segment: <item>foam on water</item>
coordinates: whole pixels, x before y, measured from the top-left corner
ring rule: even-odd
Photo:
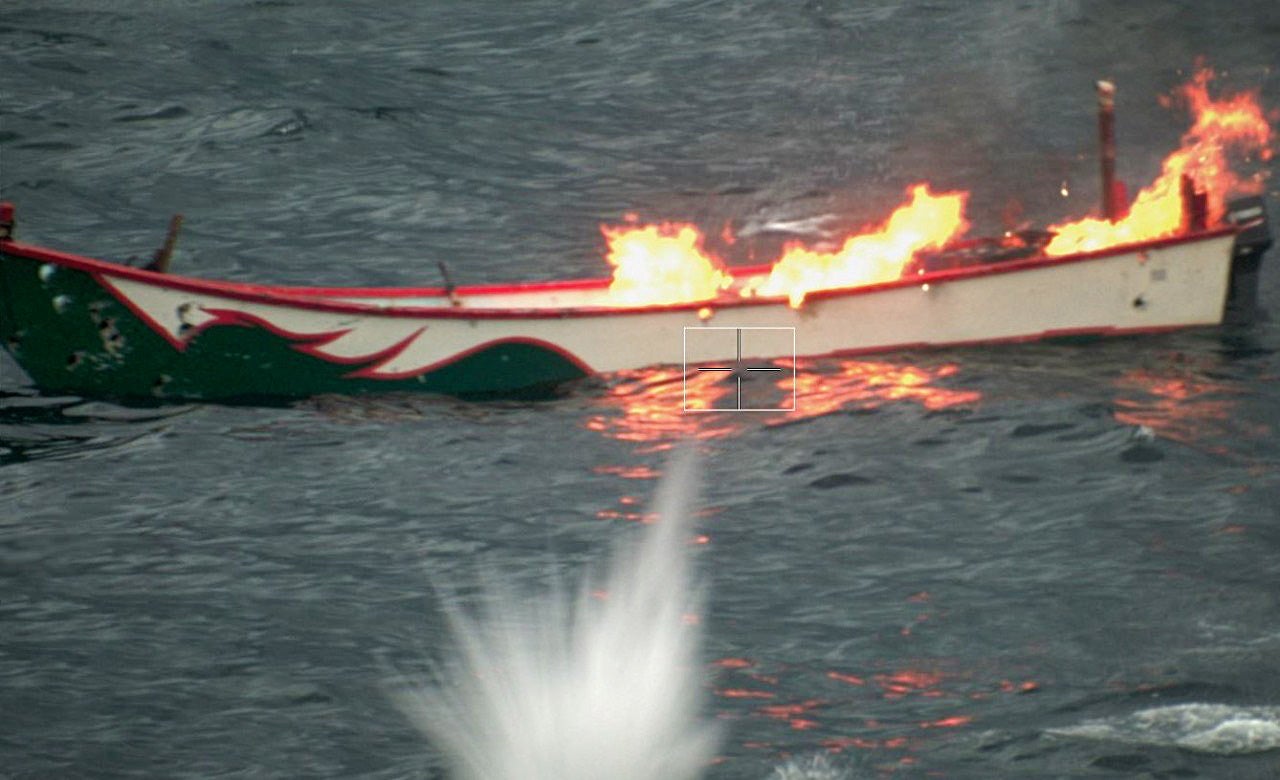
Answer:
[[[1280,706],[1239,706],[1203,703],[1189,703],[1145,709],[1126,716],[1091,720],[1072,726],[1050,729],[1047,733],[1056,736],[1084,738],[1145,745],[1177,747],[1198,752],[1221,755],[1238,755],[1280,749]]]
[[[472,614],[451,603],[449,615],[457,650],[451,683],[410,690],[397,697],[402,709],[443,753],[451,776],[471,780],[680,780],[698,778],[714,757],[718,729],[701,717],[700,594],[691,571],[688,533],[697,480],[691,454],[672,459],[654,504],[659,519],[617,548],[603,577],[585,577],[576,597],[557,587],[538,597],[520,597],[503,582],[488,582],[488,605]]]

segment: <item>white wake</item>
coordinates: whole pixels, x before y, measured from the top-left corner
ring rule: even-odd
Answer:
[[[1050,729],[1047,733],[1056,736],[1094,739],[1135,744],[1176,747],[1199,752],[1220,755],[1238,755],[1280,749],[1280,706],[1234,706],[1221,704],[1189,703],[1145,709],[1126,716],[1085,721],[1077,725]]]

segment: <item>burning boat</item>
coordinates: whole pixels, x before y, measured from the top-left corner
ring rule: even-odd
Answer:
[[[414,390],[469,396],[515,395],[541,391],[586,375],[661,364],[691,365],[755,359],[785,363],[797,357],[1081,336],[1146,333],[1248,320],[1253,315],[1260,258],[1270,244],[1263,198],[1255,194],[1229,201],[1228,196],[1252,191],[1227,165],[1228,150],[1270,158],[1273,130],[1251,93],[1214,100],[1208,96],[1209,71],[1203,71],[1179,92],[1196,119],[1154,182],[1130,200],[1115,179],[1109,84],[1100,83],[1103,215],[981,240],[964,238],[966,192],[933,193],[926,183],[909,188],[907,201],[885,220],[824,249],[792,243],[774,264],[732,268],[707,252],[701,231],[689,224],[625,225],[604,228],[613,278],[488,286],[373,289],[276,286],[198,279],[167,272],[178,220],[150,266],[142,268],[18,242],[14,236],[14,206],[0,204],[0,341],[43,390],[102,396],[226,400]],[[688,338],[688,334],[711,329],[790,329],[795,350],[743,355],[741,340]]]

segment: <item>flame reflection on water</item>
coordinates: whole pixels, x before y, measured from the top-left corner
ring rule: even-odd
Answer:
[[[667,450],[682,439],[707,440],[738,434],[742,429],[741,415],[725,414],[695,414],[686,412],[685,405],[694,410],[712,408],[732,390],[717,374],[693,372],[686,376],[677,368],[654,369],[619,372],[599,403],[601,410],[587,419],[585,426],[610,438],[639,444],[637,453],[649,453]]]
[[[773,384],[780,404],[789,404],[794,392],[795,406],[793,410],[757,415],[726,410],[720,413],[690,413],[720,408],[735,386],[717,374],[693,371],[685,374],[674,368],[619,372],[585,425],[607,437],[637,444],[637,454],[665,451],[681,439],[710,440],[736,436],[759,425],[770,426],[811,419],[850,409],[872,409],[899,402],[913,402],[931,411],[978,403],[983,395],[975,390],[951,388],[943,385],[961,372],[957,365],[947,363],[936,365],[889,360],[862,360],[847,358],[799,359],[794,379],[788,372]]]
[[[788,743],[787,733],[810,732],[813,746],[831,755],[860,752],[884,769],[912,764],[946,734],[981,723],[973,712],[974,702],[1037,691],[1040,685],[1034,681],[1002,679],[993,670],[965,669],[952,658],[914,658],[868,662],[866,668],[853,671],[831,669],[817,676],[818,669],[785,665],[776,670],[762,671],[763,662],[743,657],[725,657],[710,663],[717,682],[714,691],[727,718],[756,723],[742,744],[743,748],[775,753]],[[900,702],[907,697],[922,702],[904,711]],[[804,690],[792,699],[785,691]]]
[[[976,404],[983,397],[979,391],[952,389],[938,384],[960,372],[956,364],[932,365],[847,359],[800,361],[794,382],[796,409],[771,422],[788,421],[813,418],[851,408],[874,409],[893,402],[908,401],[918,403],[927,410],[936,411],[962,405]],[[779,381],[779,387],[786,392],[792,392],[792,379],[787,377]]]
[[[1162,438],[1215,455],[1228,456],[1238,455],[1239,442],[1264,440],[1272,434],[1271,427],[1242,413],[1243,389],[1240,384],[1212,377],[1194,365],[1175,364],[1161,369],[1136,369],[1125,372],[1114,382],[1118,392],[1114,400],[1116,421],[1143,428]],[[1230,449],[1224,442],[1236,442]]]

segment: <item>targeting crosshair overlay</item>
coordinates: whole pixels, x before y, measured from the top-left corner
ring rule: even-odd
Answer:
[[[689,412],[746,411],[751,412],[792,412],[796,406],[795,327],[685,327],[684,332],[684,383],[683,410]],[[707,372],[723,374],[726,381],[733,381],[734,389],[718,405],[689,407],[688,387],[691,369],[696,373]],[[790,364],[791,386],[789,394],[778,381],[784,378],[788,370],[785,366],[787,356]],[[697,360],[696,356],[709,354],[720,355],[733,354],[732,358],[717,360]],[[749,355],[770,355],[773,359],[750,359]],[[690,362],[690,354],[696,357]]]

